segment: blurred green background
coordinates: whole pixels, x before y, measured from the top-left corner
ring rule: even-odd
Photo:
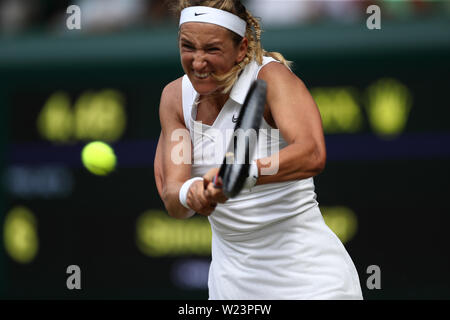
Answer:
[[[3,0],[0,4],[0,234],[0,298],[5,299],[206,299],[210,249],[210,231],[208,222],[203,216],[181,221],[169,218],[156,191],[153,172],[153,159],[160,128],[158,110],[161,91],[167,83],[183,75],[177,45],[177,21],[170,15],[164,1],[122,0],[59,1]],[[448,98],[450,71],[450,3],[446,1],[259,1],[243,1],[254,14],[262,19],[262,43],[265,50],[281,52],[294,63],[293,70],[307,85],[321,112],[328,151],[327,168],[315,180],[319,203],[326,222],[341,239],[355,262],[365,299],[450,299],[449,216],[450,107]],[[84,145],[93,139],[109,142],[118,156],[118,170],[105,177],[94,176],[82,166],[80,155]],[[69,290],[66,285],[69,265],[78,265],[81,270],[81,290]],[[365,22],[372,15],[365,10],[375,3],[381,10],[381,29],[370,30]],[[71,4],[81,8],[81,29],[69,30],[66,23],[72,14],[65,11]],[[367,267],[378,265],[381,271],[381,289],[369,290]]]

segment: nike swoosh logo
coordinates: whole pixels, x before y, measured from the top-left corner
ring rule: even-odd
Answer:
[[[232,121],[234,123],[236,123],[238,121],[238,117],[235,117],[233,114]]]
[[[195,17],[196,16],[207,14],[208,13],[195,13]]]

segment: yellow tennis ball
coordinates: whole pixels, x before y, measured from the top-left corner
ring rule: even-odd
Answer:
[[[95,141],[88,144],[83,148],[81,157],[84,165],[90,172],[94,174],[103,176],[108,174],[115,169],[117,159],[113,149],[107,144],[103,142],[99,141]]]

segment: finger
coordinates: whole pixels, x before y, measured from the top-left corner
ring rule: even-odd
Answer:
[[[208,201],[213,202],[217,202],[218,197],[219,193],[218,194],[219,189],[215,188],[213,185],[213,183],[210,183],[207,188],[206,188],[204,192],[205,196],[208,200]]]
[[[217,204],[217,201],[216,201],[210,196],[211,195],[206,193],[206,190],[202,189],[203,190],[199,190],[198,199],[199,202],[204,210],[208,211],[209,210],[214,209]]]
[[[203,209],[204,207],[208,205],[208,201],[205,199],[204,194],[203,183],[199,181],[199,182],[195,181],[191,186],[188,192],[187,201],[188,206],[192,208],[194,210],[198,212],[198,211]]]
[[[198,213],[202,215],[207,216],[211,215],[214,211],[217,205],[218,204],[210,204],[209,206],[205,207],[200,210],[199,211]]]
[[[218,188],[214,187],[212,183],[209,186],[208,184],[208,189],[204,192],[208,195],[209,195],[208,199],[209,199],[216,202],[223,203],[227,201],[228,199],[223,192],[223,190]]]
[[[208,184],[208,185],[204,191],[205,198],[210,202],[217,202],[216,198],[217,198],[218,193],[218,189],[217,189],[214,187],[212,182]]]
[[[217,174],[219,172],[219,168],[211,168],[203,177],[203,179],[205,179],[207,183],[205,183],[205,189],[209,182],[212,182],[214,178]]]
[[[215,209],[217,205],[217,201],[206,195],[204,190],[204,195],[199,198],[201,203],[202,207],[201,211],[206,215],[210,215]]]
[[[214,209],[217,206],[209,202],[202,202],[201,200],[197,199],[193,201],[192,209],[196,211],[196,212],[204,215],[205,214],[211,214]]]
[[[207,178],[204,177],[203,180],[203,186],[205,190],[210,182]]]
[[[194,194],[194,192],[190,193],[189,192],[186,201],[187,204],[189,208],[193,209],[194,211],[199,213],[200,208],[201,210],[201,205],[198,200],[198,199]]]
[[[210,215],[215,209],[217,205],[217,201],[210,195],[210,191],[206,192],[206,191],[203,187],[203,182],[199,181],[195,181],[192,185],[189,190],[188,194],[187,203],[193,210],[200,214],[206,215]],[[212,186],[212,183],[208,184]],[[212,190],[212,188],[209,189]]]

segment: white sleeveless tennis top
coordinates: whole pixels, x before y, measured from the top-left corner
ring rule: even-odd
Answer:
[[[212,231],[212,259],[208,277],[209,299],[255,300],[264,299],[361,299],[362,295],[357,272],[351,259],[339,239],[325,224],[317,203],[314,188],[313,177],[308,179],[259,185],[241,193],[223,204],[219,204],[209,218]],[[183,110],[185,123],[190,132],[193,148],[192,176],[202,176],[211,168],[220,167],[229,139],[225,138],[227,129],[233,131],[235,124],[232,120],[238,116],[249,88],[263,66],[275,60],[271,58],[265,57],[262,65],[253,62],[246,66],[233,88],[227,101],[211,127],[196,121],[197,110],[196,103],[198,96],[187,76],[183,77],[182,88]],[[263,120],[259,134],[258,151],[253,158],[264,158],[257,155],[269,156],[287,145],[281,134],[275,131]],[[215,148],[222,143],[222,148]]]
[[[215,211],[210,217],[211,225],[220,233],[229,234],[254,231],[268,224],[303,212],[316,205],[313,178],[302,180],[268,184],[255,186],[251,191],[244,191],[236,197],[228,200],[225,204],[218,204]],[[193,160],[191,173],[193,177],[202,176],[211,168],[220,167],[229,141],[229,137],[235,126],[233,119],[237,118],[248,91],[252,83],[256,79],[261,68],[276,59],[265,57],[263,63],[260,67],[255,61],[246,66],[230,93],[230,97],[221,110],[212,126],[196,121],[197,108],[195,103],[198,95],[185,74],[182,84],[183,110],[186,127],[189,129],[193,145]],[[271,127],[263,118],[258,140],[258,147],[253,158],[262,158],[278,151],[288,145],[279,131]]]

